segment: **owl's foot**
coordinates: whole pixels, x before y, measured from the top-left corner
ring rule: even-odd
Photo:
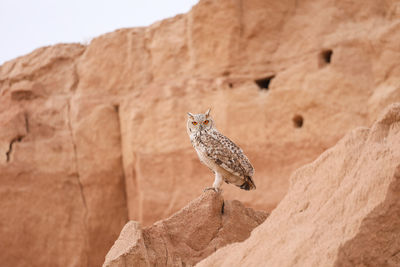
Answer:
[[[212,187],[208,187],[203,190],[203,192],[207,191],[208,190],[213,190],[217,193],[222,193],[221,185],[223,181],[222,176],[219,174],[221,173],[215,172],[215,179],[213,184]]]
[[[203,192],[205,192],[209,190],[212,190],[216,192],[217,193],[222,193],[222,189],[220,188],[210,187],[208,187],[204,189]]]

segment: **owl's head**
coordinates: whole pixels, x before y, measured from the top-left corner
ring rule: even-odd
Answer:
[[[206,113],[202,114],[196,114],[188,113],[187,128],[188,134],[190,135],[194,133],[198,133],[212,128],[213,126],[214,128],[214,124],[213,120],[210,115],[210,109],[208,109]]]

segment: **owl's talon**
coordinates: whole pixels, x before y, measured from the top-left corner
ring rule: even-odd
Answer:
[[[222,191],[222,189],[213,187],[208,187],[204,189],[203,192],[205,192],[209,190],[212,190],[216,192],[217,193],[221,193]]]
[[[213,187],[208,187],[204,189],[203,192],[205,192],[209,190],[214,190],[215,192],[215,188]]]

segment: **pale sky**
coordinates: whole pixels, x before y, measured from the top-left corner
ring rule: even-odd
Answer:
[[[156,21],[189,11],[199,0],[91,0],[0,0],[0,65],[9,60],[28,53],[39,47],[58,43],[79,42],[87,42],[92,38],[104,33],[113,31],[120,28],[143,26],[149,25]]]

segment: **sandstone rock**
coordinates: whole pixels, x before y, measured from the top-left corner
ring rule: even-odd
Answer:
[[[89,107],[82,105],[80,109],[76,108],[80,102],[76,101],[72,104],[72,96],[78,82],[75,62],[85,49],[82,45],[69,44],[40,49],[27,56],[5,64],[1,68],[0,127],[0,236],[0,262],[5,266],[93,266],[100,265],[106,253],[127,220],[127,210],[122,165],[120,131],[116,113],[112,105]],[[79,112],[83,112],[86,116],[79,116]],[[91,150],[95,143],[96,151]]]
[[[218,249],[230,243],[242,241],[249,237],[251,231],[267,218],[267,213],[246,208],[238,201],[224,201],[222,195],[208,190],[170,218],[157,222],[152,226],[142,229],[139,222],[130,221],[126,224],[119,237],[107,255],[103,266],[111,267],[116,266],[120,267],[137,266],[192,266]]]
[[[205,166],[201,165],[187,137],[185,128],[186,112],[203,112],[210,106],[219,130],[241,146],[255,167],[257,191],[245,192],[233,186],[224,186],[226,199],[237,199],[247,206],[271,211],[287,192],[290,174],[299,167],[313,160],[356,126],[370,126],[385,106],[400,100],[400,44],[399,3],[393,0],[360,2],[317,0],[293,1],[263,1],[202,0],[190,12],[141,28],[123,29],[97,37],[87,46],[76,44],[62,44],[37,49],[30,54],[5,63],[0,68],[0,252],[0,262],[8,266],[99,266],[103,261],[104,255],[127,220],[138,220],[145,226],[172,215],[212,183],[213,175]]]
[[[266,222],[252,232],[251,237],[244,242],[226,246],[195,266],[369,266],[400,266],[400,102],[390,107],[370,128],[359,128],[349,133],[332,148],[323,153],[317,160],[297,170],[291,178],[291,185],[288,193]]]
[[[88,243],[90,251],[98,251],[95,253],[88,252],[89,262],[89,266],[96,265],[101,263],[110,246],[117,236],[119,231],[128,219],[126,200],[125,184],[122,160],[120,126],[118,109],[111,105],[94,105],[86,103],[81,100],[76,100],[72,109],[71,122],[74,126],[72,130],[76,152],[76,161],[82,193],[85,202],[86,216],[86,226],[88,239]],[[99,233],[109,233],[100,235]],[[81,116],[82,112],[86,115]]]

